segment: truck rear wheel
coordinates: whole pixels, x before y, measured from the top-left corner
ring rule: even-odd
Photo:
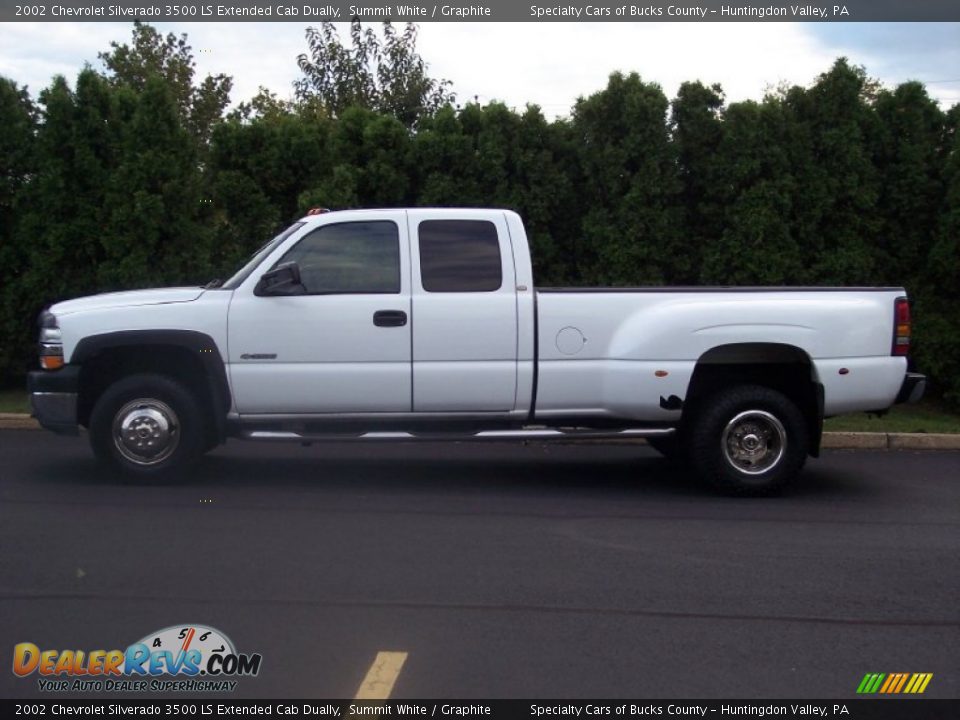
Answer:
[[[89,426],[91,445],[97,458],[109,467],[120,472],[126,479],[145,482],[171,481],[183,478],[185,468],[203,452],[202,412],[193,394],[181,383],[160,374],[138,374],[123,378],[107,388],[96,402],[91,414]]]
[[[723,390],[706,399],[699,407],[699,412],[692,422],[689,447],[693,466],[701,477],[723,492],[741,495],[764,495],[774,493],[794,479],[804,464],[808,448],[808,437],[804,417],[794,402],[778,391],[763,386],[743,385]]]

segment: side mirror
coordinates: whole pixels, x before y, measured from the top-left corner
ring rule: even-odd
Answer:
[[[264,296],[299,295],[305,293],[305,289],[301,282],[300,268],[296,262],[286,262],[267,272],[259,279],[254,291],[255,295]]]

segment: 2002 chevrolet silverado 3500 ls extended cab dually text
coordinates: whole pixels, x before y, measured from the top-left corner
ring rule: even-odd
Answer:
[[[530,254],[521,218],[511,211],[475,209],[313,211],[269,242],[223,285],[108,293],[57,303],[40,315],[40,369],[28,377],[33,411],[44,428],[73,435],[86,426],[96,456],[132,478],[146,480],[180,474],[184,466],[228,437],[292,441],[414,439],[493,440],[639,436],[725,491],[757,494],[777,489],[797,475],[808,455],[818,455],[823,417],[856,411],[880,411],[923,394],[924,377],[907,371],[910,328],[909,307],[903,288],[727,288],[535,289]]]

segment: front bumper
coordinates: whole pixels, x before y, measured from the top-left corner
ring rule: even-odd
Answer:
[[[907,373],[895,401],[896,404],[907,403],[913,403],[920,400],[925,390],[926,379],[925,375],[914,373]]]
[[[68,365],[57,371],[37,371],[28,373],[28,388],[33,416],[42,427],[59,434],[78,435],[77,407],[79,382],[79,366]]]

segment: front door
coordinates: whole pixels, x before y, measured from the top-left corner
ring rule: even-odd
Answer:
[[[230,307],[228,328],[230,375],[236,407],[241,415],[410,412],[412,408],[410,273],[406,219],[404,211],[377,212],[360,221],[334,222],[313,226],[275,262],[263,265],[236,291]],[[254,291],[257,279],[274,266],[291,261],[298,262],[304,294],[281,296],[257,296]]]

